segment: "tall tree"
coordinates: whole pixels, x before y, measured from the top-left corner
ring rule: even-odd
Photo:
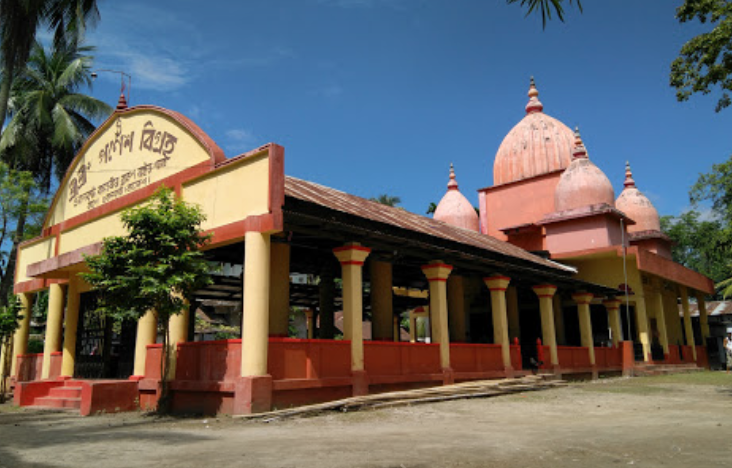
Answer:
[[[713,165],[711,172],[701,175],[690,191],[690,199],[694,205],[704,202],[710,202],[712,210],[718,218],[711,226],[700,223],[695,236],[701,240],[703,246],[712,253],[706,255],[714,259],[715,266],[710,268],[708,275],[718,282],[717,287],[722,289],[725,296],[732,292],[729,287],[732,283],[732,264],[729,260],[729,255],[732,250],[732,157],[725,162]]]
[[[104,239],[102,254],[85,258],[91,273],[79,275],[100,293],[100,311],[115,319],[129,319],[138,320],[150,310],[154,310],[163,339],[163,357],[161,361],[161,395],[157,409],[164,414],[169,408],[169,394],[168,385],[171,350],[169,344],[169,319],[174,315],[178,315],[192,301],[193,292],[211,283],[210,268],[200,249],[210,240],[199,227],[206,217],[197,205],[191,205],[175,197],[171,189],[164,188],[157,191],[148,204],[126,210],[120,216],[129,235]]]
[[[721,219],[703,220],[699,212],[691,210],[683,213],[677,217],[665,216],[661,218],[661,229],[673,240],[672,253],[673,260],[689,268],[699,272],[709,277],[715,282],[719,282],[729,276],[730,270],[728,265],[730,249],[729,233]]]
[[[18,73],[22,71],[28,58],[36,38],[36,31],[44,24],[54,32],[55,43],[58,47],[63,44],[79,44],[87,23],[92,24],[100,17],[96,0],[0,0],[0,51],[2,79],[0,81],[0,125],[5,122],[11,90]]]
[[[60,45],[47,50],[36,41],[24,72],[16,79],[11,100],[11,118],[0,139],[0,153],[16,168],[31,171],[36,177],[42,189],[49,191],[54,173],[60,181],[77,152],[96,127],[91,121],[108,116],[113,109],[103,102],[80,92],[83,88],[91,87],[91,57],[87,55],[92,48]]]
[[[54,173],[60,180],[78,150],[95,128],[91,120],[107,116],[112,110],[106,103],[81,93],[80,89],[91,84],[90,66],[91,58],[83,54],[91,49],[64,45],[56,46],[48,52],[40,44],[36,43],[24,72],[16,80],[11,101],[12,117],[0,138],[0,155],[12,169],[32,172],[43,194],[49,193]],[[6,268],[10,273],[14,271],[17,255],[17,246],[25,237],[26,216],[30,213],[22,210],[18,217]],[[10,291],[13,280],[12,275],[5,275],[0,281],[0,306]]]

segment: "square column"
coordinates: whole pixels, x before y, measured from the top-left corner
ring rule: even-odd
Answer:
[[[588,348],[589,359],[591,366],[595,367],[596,363],[594,349],[594,342],[593,338],[590,311],[590,304],[594,296],[592,293],[583,292],[579,292],[572,295],[573,300],[577,303],[580,330],[581,334],[581,345]]]
[[[635,302],[636,320],[637,335],[640,342],[642,344],[644,361],[647,362],[650,360],[651,350],[650,352],[649,327],[644,297],[637,297]]]
[[[370,298],[371,302],[372,324],[372,338],[375,340],[393,340],[393,310],[392,267],[391,263],[372,259],[370,262],[370,284],[371,290]]]
[[[697,356],[693,331],[693,328],[690,315],[689,304],[687,288],[684,286],[679,286],[681,301],[682,306],[684,315],[684,321],[686,340],[686,345],[692,347],[692,355],[695,362],[697,360]]]
[[[558,359],[557,344],[554,322],[553,303],[553,297],[556,292],[557,286],[545,284],[543,285],[532,286],[532,290],[536,293],[539,298],[540,306],[540,311],[542,326],[542,338],[543,344],[550,347],[550,360],[553,367],[559,367]]]
[[[135,346],[135,358],[133,375],[130,379],[137,380],[141,379],[145,376],[145,371],[147,352],[147,346],[157,343],[157,316],[154,310],[148,310],[146,314],[139,319],[137,323],[137,330]]]
[[[20,325],[14,334],[13,343],[13,349],[11,357],[11,377],[16,379],[17,365],[17,355],[27,354],[27,349],[29,334],[30,318],[33,301],[32,295],[27,293],[22,293],[18,295],[21,306],[19,313],[20,317],[19,321]]]
[[[440,360],[443,371],[451,372],[447,304],[447,280],[453,268],[439,260],[435,260],[429,264],[422,266],[422,270],[429,282],[430,312],[430,320],[432,324],[432,341],[440,344]]]
[[[698,306],[702,339],[701,345],[706,345],[706,339],[709,338],[710,334],[708,319],[704,294],[697,291],[696,296]]]
[[[483,279],[490,292],[491,296],[491,307],[494,337],[494,343],[501,345],[503,365],[507,373],[512,373],[512,366],[510,354],[510,345],[508,331],[508,322],[506,302],[506,291],[510,282],[510,278],[499,275],[495,275]]]
[[[243,300],[241,376],[235,384],[234,414],[247,414],[271,410],[272,380],[267,367],[269,320],[270,275],[270,234],[250,231],[245,234],[244,280]]]
[[[450,275],[447,280],[448,324],[450,341],[461,343],[466,342],[466,337],[467,333],[466,326],[466,319],[465,298],[463,277],[458,275]]]
[[[81,283],[80,279],[73,276],[69,281],[67,293],[67,304],[65,318],[65,328],[63,348],[61,376],[63,378],[69,379],[73,377],[75,368],[77,333],[80,303]]]
[[[278,337],[287,337],[289,333],[290,297],[290,245],[284,242],[271,242],[270,277],[270,285],[269,304],[270,308],[269,317],[269,336]]]
[[[341,264],[342,270],[342,290],[344,321],[344,338],[351,342],[351,367],[353,392],[354,396],[364,395],[368,393],[368,381],[364,368],[363,329],[363,289],[362,272],[363,264],[372,250],[354,242],[332,250]]]
[[[663,348],[664,355],[669,356],[669,347],[667,327],[663,302],[663,298],[662,293],[659,291],[653,293],[653,297],[655,304],[655,316],[659,334],[659,339]]]
[[[612,338],[613,346],[618,347],[623,339],[621,321],[619,309],[620,307],[621,301],[617,299],[609,299],[602,302],[605,307],[606,307],[608,315],[608,321],[612,334]]]
[[[363,293],[362,270],[365,261],[372,250],[354,242],[332,250],[342,266],[344,329],[344,338],[351,341],[351,371],[364,371],[362,324],[363,320]]]
[[[60,342],[62,331],[62,326],[64,306],[64,286],[60,284],[50,284],[49,291],[48,307],[42,368],[41,377],[43,380],[50,378],[51,358],[52,353],[60,351]]]

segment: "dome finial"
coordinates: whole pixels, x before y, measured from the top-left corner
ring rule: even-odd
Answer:
[[[452,163],[450,163],[450,173],[449,177],[450,179],[447,186],[449,191],[450,190],[457,190],[458,188],[458,184],[456,180],[454,169],[454,167]]]
[[[535,84],[533,75],[530,79],[530,88],[528,93],[529,101],[525,108],[527,113],[528,114],[536,112],[543,112],[543,105],[538,98],[539,92]]]
[[[624,186],[627,188],[636,188],[635,182],[633,178],[632,179],[632,174],[629,162],[627,161],[626,160],[625,177]]]
[[[118,103],[116,107],[116,110],[123,110],[127,108],[128,106],[124,93],[121,93]]]
[[[587,152],[582,140],[579,129],[580,128],[576,127],[574,132],[575,138],[574,146],[572,154],[574,159],[588,159]]]

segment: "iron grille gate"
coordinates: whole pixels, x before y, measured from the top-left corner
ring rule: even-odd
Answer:
[[[76,358],[74,374],[76,378],[95,379],[113,378],[120,379],[126,379],[133,373],[136,323],[129,321],[125,321],[117,324],[97,311],[97,295],[94,291],[81,294],[77,332]]]

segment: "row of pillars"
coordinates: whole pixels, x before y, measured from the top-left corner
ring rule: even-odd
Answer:
[[[80,294],[90,289],[78,278],[73,278],[65,285],[56,283],[49,285],[49,298],[41,376],[42,379],[49,379],[51,372],[51,354],[62,351],[60,378],[73,378],[76,359],[77,332],[79,316]],[[138,321],[134,368],[134,375],[138,378],[144,377],[147,346],[157,342],[157,318],[154,311],[149,311]],[[21,303],[21,317],[20,326],[14,335],[10,376],[16,376],[17,368],[17,356],[26,354],[27,350],[33,301],[33,294],[23,293],[18,295]],[[188,332],[188,312],[186,308],[181,314],[171,317],[169,325],[169,343],[173,348],[179,343],[187,340]],[[169,372],[174,375],[174,360]]]
[[[245,271],[242,335],[243,341],[241,367],[241,376],[267,376],[267,352],[269,335],[287,334],[287,315],[289,311],[289,245],[272,242],[268,233],[248,232],[245,238]],[[461,277],[453,277],[451,281],[456,287],[446,288],[453,267],[441,261],[433,261],[421,268],[429,282],[432,341],[440,345],[440,358],[443,369],[450,369],[450,341],[461,341],[465,334],[465,313],[455,313],[450,316],[452,326],[448,327],[448,302],[459,311],[465,310]],[[364,369],[362,325],[362,268],[371,250],[357,243],[349,243],[332,251],[341,264],[343,285],[344,338],[351,342],[352,370],[358,372]],[[371,261],[371,279],[374,338],[383,339],[399,331],[393,323],[391,296],[392,288],[391,265],[385,262]],[[507,315],[507,294],[510,278],[500,275],[483,278],[491,296],[494,342],[502,347],[503,364],[507,370],[511,369],[509,333],[509,320],[518,320]],[[61,377],[72,377],[74,371],[79,299],[84,283],[73,278],[68,284],[68,291]],[[61,348],[64,295],[64,285],[50,284],[49,307],[42,374],[44,379],[50,375],[50,355]],[[550,348],[551,365],[558,366],[555,320],[555,285],[534,285],[533,290],[539,297],[543,343]],[[134,376],[144,376],[147,346],[156,342],[158,321],[151,310],[138,323]],[[582,346],[588,349],[591,364],[595,365],[590,309],[593,294],[581,292],[572,295],[578,307]],[[26,354],[32,295],[20,294],[23,319],[14,339],[13,355]],[[643,297],[636,301],[636,324],[646,360],[650,354],[649,330]],[[188,339],[188,310],[171,318],[169,343],[173,346]],[[605,300],[614,345],[621,340],[620,300]],[[695,351],[686,288],[681,290],[687,341]],[[703,297],[698,296],[703,337],[710,336]],[[665,320],[657,320],[664,350],[668,354],[668,340]],[[657,294],[655,310],[663,310],[661,294]],[[11,375],[15,375],[17,359],[13,359]],[[514,288],[509,299],[516,303]],[[328,314],[323,314],[320,320],[326,320]]]

